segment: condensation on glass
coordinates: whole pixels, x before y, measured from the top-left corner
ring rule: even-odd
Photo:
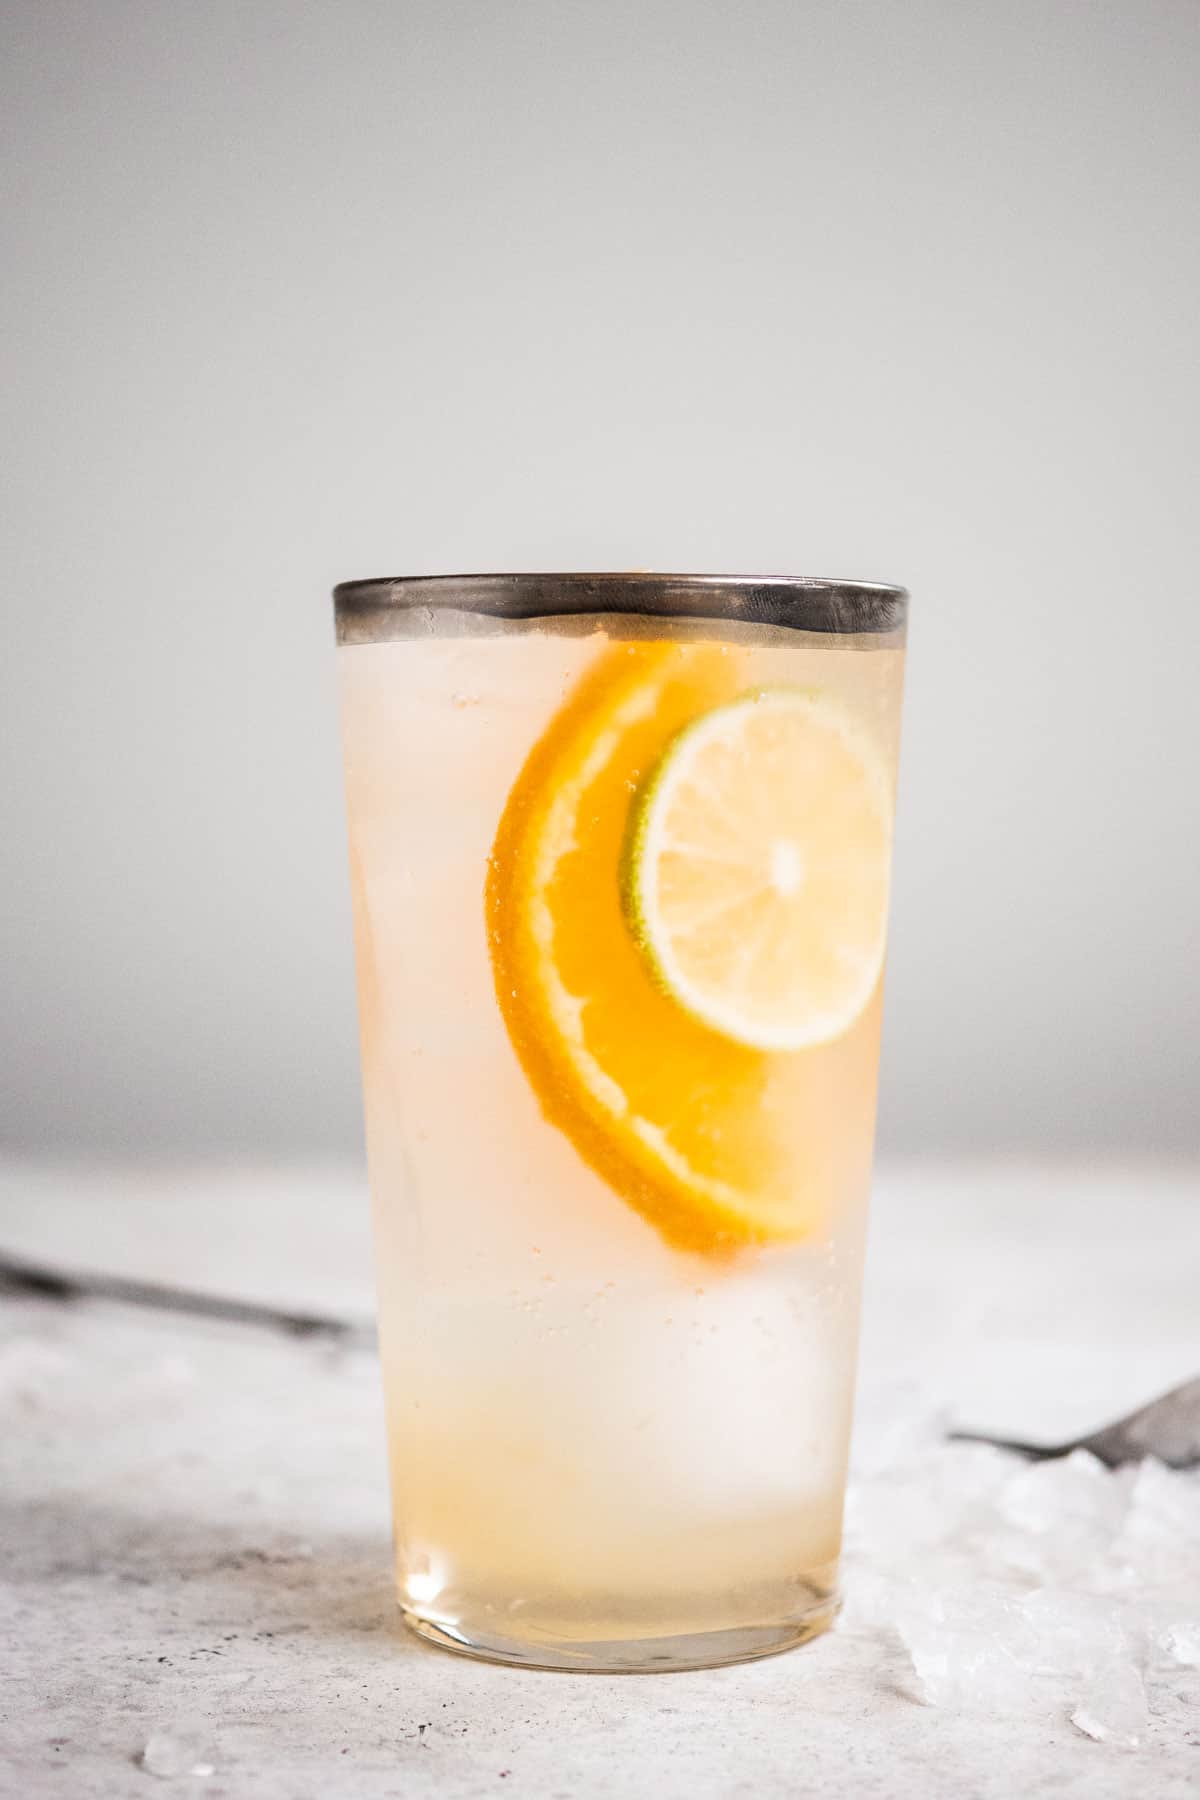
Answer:
[[[531,1666],[620,1671],[703,1667],[786,1649],[826,1627],[835,1609],[874,1113],[887,881],[904,652],[905,590],[875,583],[707,576],[551,574],[428,577],[343,583],[336,600],[362,1050],[400,1603],[412,1628],[446,1647]]]

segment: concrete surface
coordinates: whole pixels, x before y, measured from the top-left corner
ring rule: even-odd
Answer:
[[[1150,1729],[1137,1752],[1088,1741],[1058,1708],[1020,1717],[919,1706],[891,1679],[874,1640],[847,1627],[793,1655],[722,1672],[643,1678],[564,1677],[474,1664],[423,1647],[399,1630],[392,1609],[379,1375],[373,1354],[99,1304],[0,1300],[0,1794],[129,1800],[163,1791],[220,1800],[471,1800],[488,1794],[567,1800],[629,1795],[695,1800],[804,1795],[972,1800],[1139,1796],[1176,1800],[1200,1791],[1200,1669],[1182,1668],[1152,1696]],[[879,1179],[864,1345],[860,1454],[909,1409],[1034,1434],[1083,1429],[1200,1369],[1195,1295],[1197,1170],[1184,1167],[1054,1168],[1012,1164],[894,1169]],[[0,1167],[0,1249],[368,1314],[370,1294],[364,1202],[353,1170],[91,1173],[14,1164]]]

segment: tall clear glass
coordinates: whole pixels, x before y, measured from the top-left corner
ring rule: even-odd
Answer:
[[[699,1668],[783,1650],[821,1631],[834,1615],[875,1099],[906,604],[903,589],[838,581],[612,574],[450,577],[347,582],[336,594],[368,1150],[375,1223],[400,1607],[414,1631],[451,1649],[532,1666],[613,1671]]]

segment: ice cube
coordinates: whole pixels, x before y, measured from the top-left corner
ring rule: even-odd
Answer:
[[[142,1768],[159,1778],[170,1779],[184,1776],[207,1777],[215,1772],[215,1761],[211,1734],[202,1722],[186,1722],[153,1731],[149,1736],[138,1759]]]
[[[1073,1678],[1090,1678],[1129,1656],[1129,1646],[1118,1603],[1109,1597],[1047,1587],[1025,1596],[1017,1604],[1030,1629],[1030,1669],[1036,1674]]]
[[[1200,1475],[1172,1471],[1154,1459],[1148,1459],[1137,1468],[1131,1492],[1128,1514],[1116,1551],[1137,1569],[1144,1583],[1166,1582],[1172,1586],[1182,1571],[1200,1566]]]
[[[1189,1667],[1200,1667],[1200,1621],[1184,1621],[1170,1625],[1159,1636],[1158,1645],[1174,1662]]]
[[[909,1695],[924,1705],[995,1711],[1021,1710],[1029,1698],[1028,1662],[1033,1651],[1029,1623],[1013,1600],[991,1584],[966,1584],[938,1591],[914,1582],[896,1596],[894,1626],[913,1666]]]
[[[1124,1526],[1130,1505],[1131,1478],[1127,1472],[1112,1472],[1087,1451],[1077,1450],[1068,1457],[1040,1463],[1024,1469],[1010,1479],[999,1495],[998,1508],[1001,1519],[1011,1528],[999,1550],[1013,1568],[1047,1582],[1067,1581],[1092,1571],[1107,1558]]]
[[[1096,1741],[1130,1749],[1137,1749],[1143,1741],[1149,1718],[1145,1690],[1141,1676],[1130,1661],[1114,1660],[1094,1676],[1081,1699],[1069,1713],[1070,1722],[1082,1733]]]

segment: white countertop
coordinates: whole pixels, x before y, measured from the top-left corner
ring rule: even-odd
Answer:
[[[1139,1538],[1160,1515],[1185,1534],[1200,1515],[1200,1477],[1104,1477],[1097,1504],[1126,1523],[1072,1522],[1072,1474],[1021,1485],[1025,1464],[940,1442],[944,1421],[1053,1437],[1092,1427],[1200,1370],[1200,1170],[1177,1165],[1051,1166],[1008,1162],[895,1168],[879,1175],[869,1278],[846,1617],[835,1633],[791,1655],[720,1672],[642,1678],[556,1675],[491,1667],[426,1649],[398,1628],[392,1601],[379,1373],[373,1353],[97,1303],[0,1298],[0,1794],[113,1800],[171,1790],[221,1800],[469,1800],[489,1793],[566,1800],[625,1794],[676,1800],[772,1795],[1021,1800],[1200,1794],[1200,1672],[1171,1621],[1200,1621],[1200,1569],[1179,1550],[1179,1578],[1161,1583],[1150,1639],[1116,1658],[1146,1696],[1135,1748],[1090,1739],[1071,1719],[1099,1689],[1055,1649],[1056,1671],[996,1689],[992,1662],[973,1675],[966,1613],[977,1601],[986,1640],[1046,1575],[1096,1613],[1085,1639],[1132,1613],[1149,1578],[1171,1573],[1172,1539]],[[101,1172],[0,1164],[0,1250],[366,1317],[371,1305],[365,1198],[355,1170]],[[932,1595],[951,1622],[949,1680],[936,1676],[941,1638],[919,1670]],[[925,1611],[901,1642],[887,1621],[913,1605]],[[1020,1592],[994,1575],[999,1541]],[[938,1538],[939,1492],[955,1530]],[[1074,1574],[1053,1560],[1084,1545]]]

